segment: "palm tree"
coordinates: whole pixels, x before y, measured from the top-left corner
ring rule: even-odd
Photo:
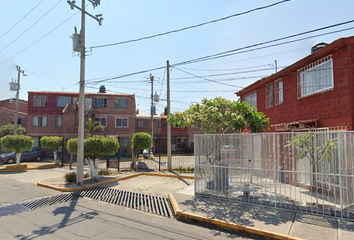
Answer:
[[[101,122],[97,121],[94,121],[90,118],[86,118],[85,121],[85,134],[87,138],[91,137],[95,131],[100,129],[103,130],[104,130],[104,126],[99,123]]]

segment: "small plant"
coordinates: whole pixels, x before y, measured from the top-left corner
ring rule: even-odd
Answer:
[[[182,172],[183,167],[181,166],[179,166],[179,170],[181,174]]]
[[[84,178],[89,178],[90,176],[90,174],[89,173],[85,173],[84,176]]]
[[[76,181],[76,172],[71,172],[66,174],[65,175],[65,181],[71,183],[75,183]]]
[[[190,169],[191,173],[194,173],[194,167],[191,167]]]
[[[187,167],[187,171],[188,173],[192,170],[191,169],[190,167]]]
[[[106,175],[109,176],[107,175],[112,175],[111,170],[107,169],[99,169],[99,175],[104,175],[102,176]]]

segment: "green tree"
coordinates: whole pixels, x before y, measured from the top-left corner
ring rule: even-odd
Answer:
[[[86,117],[84,126],[85,130],[85,134],[88,138],[92,136],[94,131],[100,130],[104,130],[104,126],[99,123],[101,122],[97,121],[93,121],[91,118],[87,118]]]
[[[53,150],[55,164],[59,164],[58,160],[57,159],[57,153],[58,149],[62,146],[63,142],[63,138],[62,137],[54,136],[45,136],[40,139],[41,147],[45,149],[49,149]]]
[[[14,124],[6,124],[8,125],[4,125],[0,127],[0,138],[8,135],[13,135],[14,133]],[[17,135],[25,135],[26,133],[26,129],[23,127],[19,125],[17,131]]]
[[[136,158],[140,157],[139,156],[139,154],[142,150],[146,149],[150,149],[152,140],[152,138],[150,134],[142,132],[139,132],[135,134],[132,139],[132,150],[137,154],[136,157],[133,157],[133,162],[132,162],[134,170],[135,168],[136,170]]]
[[[317,173],[319,173],[319,167],[320,163],[324,161],[331,162],[334,152],[337,147],[337,139],[324,138],[324,134],[320,134],[316,135],[317,139],[317,142],[313,133],[309,133],[304,135],[293,136],[288,142],[288,143],[285,147],[293,148],[294,154],[297,161],[302,160],[308,159],[310,162],[313,174],[312,179],[312,183],[311,190],[315,191],[316,203],[316,207],[318,207],[318,194],[317,177]]]
[[[33,141],[32,137],[28,136],[20,135],[8,135],[1,138],[1,143],[4,149],[4,150],[13,151],[16,153],[16,164],[18,165],[20,164],[21,154],[24,151],[29,151],[31,150],[33,145]]]
[[[261,112],[259,112],[248,104],[239,100],[235,101],[228,100],[220,97],[217,97],[213,99],[203,99],[201,104],[197,103],[190,106],[188,110],[181,112],[177,112],[169,116],[168,121],[175,126],[177,125],[183,128],[189,126],[198,126],[205,133],[213,134],[216,133],[235,133],[240,132],[248,127],[250,128],[252,132],[260,132],[269,129],[269,119]]]
[[[119,144],[116,138],[100,136],[94,136],[84,140],[84,156],[90,168],[90,173],[91,179],[98,180],[98,161],[101,156],[107,155],[111,155],[116,154],[119,148]],[[78,138],[71,138],[67,143],[67,148],[70,153],[77,155]]]

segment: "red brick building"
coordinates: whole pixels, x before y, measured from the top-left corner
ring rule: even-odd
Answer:
[[[13,124],[15,120],[16,103],[16,99],[8,99],[0,101],[0,126],[9,124]],[[26,128],[27,124],[27,108],[28,102],[23,100],[19,100],[18,125],[19,124]]]
[[[296,130],[323,129],[327,130],[336,129],[354,130],[354,36],[351,37],[341,38],[329,44],[319,44],[312,48],[313,52],[308,56],[276,73],[260,80],[248,86],[236,93],[240,97],[242,101],[247,101],[270,119],[270,131],[289,131]]]
[[[78,97],[78,93],[70,92],[58,92],[40,91],[38,92],[28,92],[28,116],[27,133],[34,138],[34,146],[39,146],[39,140],[41,136],[61,136],[65,138],[77,137],[77,131],[78,113],[76,105]],[[110,94],[102,91],[98,93],[85,93],[85,117],[91,118],[99,122],[105,127],[104,131],[97,131],[96,134],[109,135],[119,137],[123,143],[121,148],[129,148],[129,139],[135,134],[135,94]]]

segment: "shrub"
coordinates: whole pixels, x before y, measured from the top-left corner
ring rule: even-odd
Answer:
[[[62,145],[63,140],[62,137],[52,136],[45,136],[40,139],[41,147],[45,149],[51,149],[55,150],[61,147]]]
[[[21,153],[24,151],[29,151],[32,149],[33,141],[32,137],[28,136],[20,135],[8,135],[1,138],[1,143],[4,150],[14,151],[17,153]]]
[[[87,172],[86,172],[83,177],[85,178],[89,178],[90,176],[91,175]]]
[[[112,175],[112,173],[110,169],[99,169],[99,173],[98,174],[102,176],[106,175],[109,176],[107,175]]]
[[[66,174],[65,175],[65,181],[71,183],[75,183],[76,181],[76,172],[71,172]]]

